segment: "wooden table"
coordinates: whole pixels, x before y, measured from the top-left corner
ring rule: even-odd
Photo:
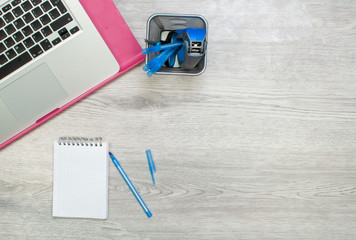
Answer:
[[[197,77],[157,75],[149,79],[142,70],[143,64],[130,71],[4,149],[0,153],[0,239],[163,239],[355,239],[356,231],[356,8],[356,1],[320,1],[316,0],[274,1],[152,1],[114,0],[117,6],[143,48],[147,20],[152,13],[192,13],[204,15],[209,23],[208,66],[205,73]],[[151,219],[147,218],[114,166],[110,162],[109,197],[109,216],[108,220],[54,219],[52,213],[53,141],[61,136],[101,136],[110,143],[110,148],[117,156],[154,215]],[[157,165],[156,186],[151,183],[145,152],[149,147]]]

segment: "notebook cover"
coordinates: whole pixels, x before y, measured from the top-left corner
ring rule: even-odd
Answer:
[[[60,108],[58,108],[40,119],[34,124],[11,138],[0,145],[0,149],[1,149],[17,139],[35,128],[72,105],[82,99],[127,71],[133,67],[144,61],[145,57],[141,52],[142,49],[116,7],[112,0],[78,0],[81,4],[94,24],[116,59],[120,65],[120,71],[110,78],[105,80],[96,86]]]

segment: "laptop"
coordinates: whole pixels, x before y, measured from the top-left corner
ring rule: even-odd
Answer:
[[[9,139],[35,123],[40,119],[86,92],[119,71],[119,65],[78,0],[0,0],[0,145]]]

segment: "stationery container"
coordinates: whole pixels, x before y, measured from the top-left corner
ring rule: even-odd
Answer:
[[[199,15],[167,14],[154,14],[149,18],[147,22],[146,35],[146,39],[150,42],[158,42],[162,40],[161,38],[162,32],[188,28],[199,28],[206,29],[206,40],[208,40],[208,25],[207,20],[203,17]],[[207,53],[204,54],[206,55],[202,58],[194,69],[182,69],[179,67],[173,67],[171,68],[163,66],[156,72],[156,74],[177,75],[188,75],[192,76],[201,74],[205,71],[207,63]],[[150,53],[146,55],[146,64],[153,58],[159,54],[157,53]],[[146,47],[149,47],[148,43]]]

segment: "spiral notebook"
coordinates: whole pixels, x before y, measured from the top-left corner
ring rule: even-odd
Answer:
[[[54,167],[53,190],[53,217],[60,217],[87,218],[107,219],[108,213],[108,142],[103,142],[101,138],[90,139],[86,138],[64,138],[64,137],[54,142]]]

